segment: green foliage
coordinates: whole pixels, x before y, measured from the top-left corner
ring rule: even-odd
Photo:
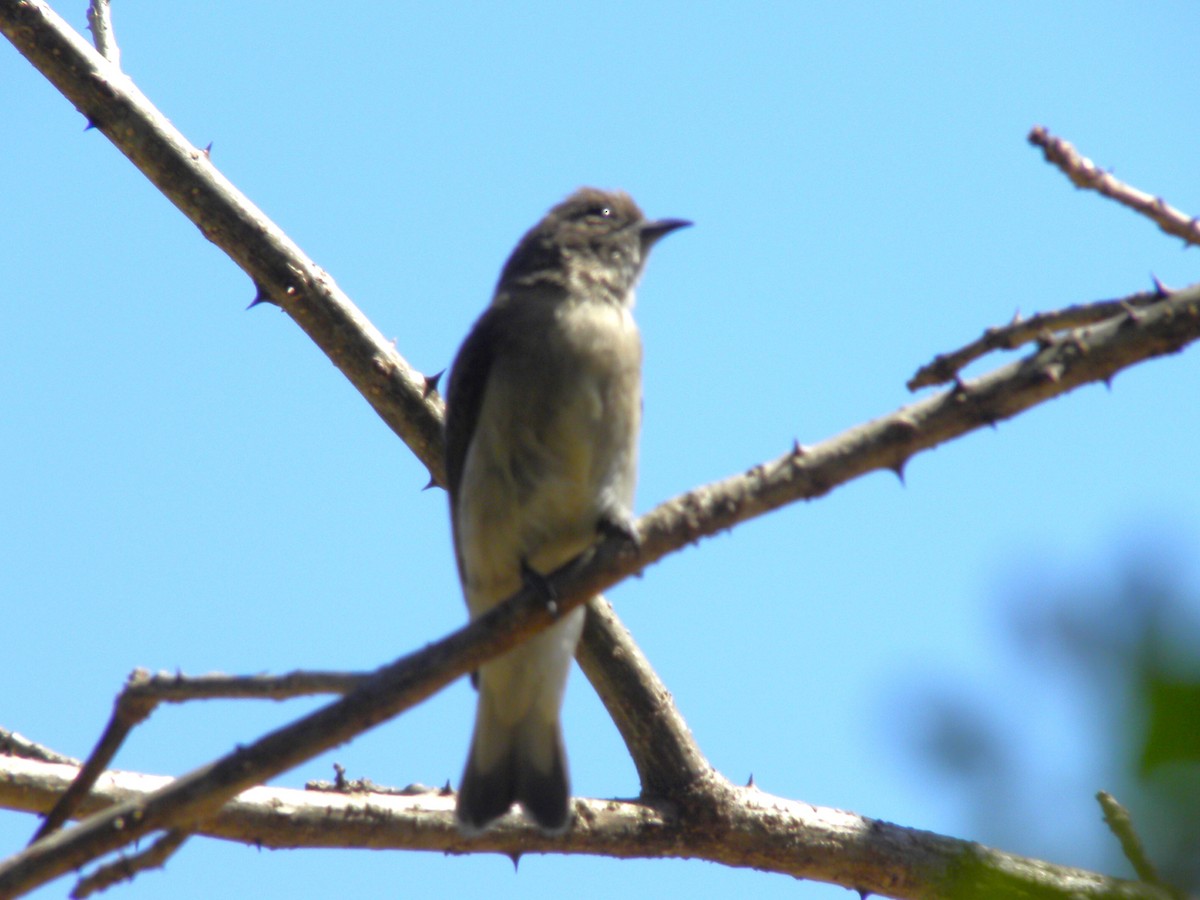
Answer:
[[[1191,893],[1200,889],[1200,597],[1190,596],[1169,574],[1169,565],[1128,564],[1121,577],[1089,585],[1086,578],[1073,579],[1069,591],[1027,586],[1005,614],[1016,638],[1020,676],[1031,677],[1044,697],[1061,697],[1060,723],[1078,720],[1094,728],[1094,739],[1079,731],[1080,752],[1070,775],[1095,779],[1092,790],[1107,790],[1129,809],[1148,856],[1166,882]],[[977,834],[988,843],[1044,856],[1030,841],[1051,841],[1063,819],[1057,807],[1064,778],[1048,760],[1061,755],[1061,747],[1039,749],[1034,723],[1006,721],[993,700],[967,692],[952,693],[932,687],[914,705],[923,724],[915,749],[924,764],[969,797],[977,813]],[[1115,837],[1103,830],[1098,810],[1094,822],[1078,823],[1079,858],[1062,861],[1086,864],[1100,853],[1110,874],[1131,877]]]

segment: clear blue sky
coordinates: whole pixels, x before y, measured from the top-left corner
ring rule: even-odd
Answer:
[[[646,401],[638,510],[909,402],[904,383],[918,365],[1014,315],[1115,296],[1200,279],[1200,256],[1115,204],[1072,189],[1024,140],[1040,122],[1128,181],[1200,214],[1194,81],[1197,3],[961,3],[227,4],[116,0],[115,20],[125,67],[147,95],[334,278],[411,363],[430,373],[447,366],[518,236],[551,205],[580,184],[627,188],[650,214],[696,221],[657,249],[638,299],[646,349]],[[135,666],[199,673],[373,667],[456,627],[465,619],[451,560],[444,500],[409,453],[291,321],[270,306],[245,311],[253,286],[6,43],[0,46],[0,243],[4,320],[0,338],[0,593],[4,614],[0,724],[75,756],[90,750],[124,676]],[[1200,481],[1196,476],[1200,350],[1149,365],[913,460],[906,483],[878,474],[678,554],[610,596],[668,685],[704,749],[722,772],[773,793],[971,838],[966,799],[916,766],[905,747],[910,692],[930,683],[976,691],[1021,726],[1014,752],[1061,761],[1053,837],[1006,848],[1085,865],[1099,836],[1093,747],[1070,718],[1071,692],[1037,684],[1006,633],[1004,604],[1032,579],[1104,585],[1138,549],[1156,548],[1199,587]],[[340,896],[727,896],[844,898],[844,890],[700,863],[526,857],[515,876],[508,858],[393,853],[265,852],[200,840],[115,897]],[[284,786],[330,775],[332,761],[385,784],[458,780],[474,703],[462,682],[409,715],[279,780]],[[118,757],[119,768],[179,774],[309,707],[223,703],[159,711]],[[603,797],[635,794],[635,772],[585,680],[574,674],[565,723],[577,794]],[[0,854],[22,845],[34,820],[0,813]],[[55,4],[80,29],[84,1]],[[36,896],[66,896],[65,879]]]

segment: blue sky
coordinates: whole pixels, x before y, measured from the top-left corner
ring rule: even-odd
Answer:
[[[1180,287],[1200,278],[1200,256],[1115,204],[1073,189],[1024,139],[1041,123],[1129,182],[1200,213],[1193,150],[1200,138],[1189,74],[1200,18],[1195,3],[499,4],[223,4],[118,0],[114,18],[126,70],[177,126],[326,270],[413,365],[432,373],[447,366],[515,241],[549,206],[581,184],[627,188],[650,215],[687,217],[697,224],[660,245],[639,293],[646,395],[638,510],[908,403],[904,382],[920,364],[1014,315],[1146,290],[1151,274]],[[129,669],[247,672],[374,667],[462,624],[443,495],[422,491],[424,470],[299,330],[273,307],[245,311],[253,286],[7,44],[0,48],[0,187],[8,214],[0,218],[5,325],[0,335],[0,592],[5,618],[0,723],[69,754],[87,754]],[[1005,848],[1087,866],[1100,828],[1088,734],[1070,718],[1071,692],[1036,682],[1006,633],[1006,605],[1030,583],[1108,583],[1139,551],[1153,552],[1199,591],[1200,487],[1195,471],[1200,352],[1145,366],[913,460],[905,484],[877,474],[673,556],[610,595],[716,766],[777,794],[970,838],[966,799],[916,765],[904,748],[911,691],[929,683],[972,691],[1021,724],[1013,751],[1061,761],[1056,836]],[[515,876],[508,858],[389,853],[263,852],[201,840],[121,894],[130,897],[288,896],[400,895],[437,888],[443,896],[571,895],[844,897],[841,889],[699,863],[526,857]],[[284,786],[330,775],[333,760],[382,784],[458,780],[474,699],[461,682],[410,714],[278,780]],[[180,774],[310,707],[222,703],[159,711],[121,752],[118,768]],[[574,674],[565,723],[576,793],[602,797],[636,793],[634,770],[585,680]],[[0,814],[0,853],[23,844],[34,821]],[[84,2],[55,7],[82,29]],[[65,896],[66,880],[36,895]]]

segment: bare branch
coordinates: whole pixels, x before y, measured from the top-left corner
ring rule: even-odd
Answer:
[[[258,299],[277,303],[308,333],[430,470],[432,482],[441,482],[441,402],[429,382],[402,359],[322,271],[215,169],[206,155],[187,142],[135,87],[37,0],[0,0],[0,31],[255,282]],[[1050,340],[1026,358],[808,449],[797,447],[782,457],[664,504],[640,521],[641,555],[612,538],[551,577],[562,612],[690,542],[797,500],[816,497],[855,477],[884,467],[900,472],[910,456],[1090,382],[1109,379],[1124,366],[1180,349],[1200,335],[1200,291],[1193,288],[1080,332]],[[673,738],[669,753],[684,763],[688,780],[655,784],[663,767],[643,752],[638,765],[645,789],[663,791],[644,804],[580,803],[578,829],[552,842],[511,823],[523,849],[570,850],[569,840],[596,835],[591,851],[620,855],[679,855],[684,842],[728,854],[727,864],[767,867],[773,852],[791,861],[778,869],[895,896],[924,896],[997,887],[996,873],[1016,867],[1025,886],[1059,878],[1082,895],[1160,896],[1086,873],[1076,874],[939,837],[924,845],[908,830],[731,787],[704,764],[674,711],[613,689],[630,712],[622,732],[632,749],[644,746],[632,713],[642,706]],[[0,865],[0,897],[26,890],[153,831],[203,829],[242,790],[344,741],[413,704],[552,621],[538,598],[521,595],[470,626],[373,674],[370,679],[340,700],[184,777],[122,801],[68,831],[50,836]],[[492,849],[509,825],[469,842],[457,835],[445,799],[435,821],[457,850]],[[830,813],[844,833],[826,830],[815,844],[796,836],[804,822]],[[598,616],[588,642],[604,631],[621,638],[611,620]],[[639,690],[652,683],[635,677]],[[889,841],[897,852],[882,853]]]
[[[815,498],[867,472],[883,469],[901,471],[910,456],[1093,381],[1108,381],[1120,370],[1145,359],[1177,351],[1200,336],[1200,286],[1193,286],[1153,305],[1052,342],[1031,355],[957,388],[918,402],[810,448],[797,447],[781,457],[741,474],[687,493],[659,506],[636,524],[642,539],[639,550],[613,536],[548,577],[562,615],[625,577],[698,540],[798,500]],[[0,892],[36,886],[150,832],[170,827],[188,828],[208,817],[232,796],[350,738],[418,703],[454,679],[555,621],[536,590],[525,590],[465,628],[386,667],[347,696],[183,777],[135,805],[125,804],[90,818],[69,832],[53,834],[0,865]],[[690,783],[682,793],[665,798],[676,804],[693,795],[698,786]]]
[[[1189,244],[1200,245],[1200,221],[1167,204],[1163,198],[1153,196],[1123,183],[1108,172],[1102,170],[1089,159],[1080,155],[1070,143],[1052,135],[1043,126],[1036,126],[1029,133],[1028,142],[1042,149],[1046,159],[1058,167],[1077,187],[1094,190],[1154,221],[1164,232],[1181,238]]]
[[[110,764],[132,729],[147,719],[160,702],[178,703],[200,699],[264,699],[281,700],[323,693],[344,694],[365,681],[368,676],[360,673],[318,672],[295,672],[280,676],[231,676],[216,674],[194,677],[165,673],[152,674],[139,668],[131,673],[115,704],[112,716],[74,784],[66,791],[38,828],[30,842],[35,842],[59,829],[70,819],[97,779]]]
[[[1120,843],[1123,852],[1141,881],[1166,889],[1171,889],[1161,879],[1155,867],[1147,855],[1127,810],[1109,792],[1101,791],[1095,795],[1104,813],[1104,820]]]
[[[112,23],[110,0],[91,0],[87,13],[88,26],[92,33],[95,46],[98,52],[116,68],[120,69],[120,53]]]
[[[576,826],[563,837],[547,837],[517,816],[508,816],[479,838],[464,839],[453,824],[453,797],[439,792],[409,796],[347,795],[262,787],[246,790],[195,828],[197,834],[271,847],[414,849],[446,852],[489,851],[515,856],[532,851],[630,858],[704,859],[735,867],[749,867],[853,887],[859,891],[903,898],[966,897],[1009,897],[1136,898],[1172,900],[1165,890],[1004,853],[973,843],[774,796],[752,787],[736,788],[717,777],[691,799],[705,813],[698,828],[695,808],[617,800],[575,800]],[[49,808],[74,775],[70,768],[17,759],[0,760],[0,804],[32,811]],[[89,798],[89,807],[151,799],[169,778],[109,771]]]
[[[583,639],[577,652],[577,659],[619,730],[636,766],[644,797],[671,797],[708,778],[713,771],[675,705],[672,696],[604,597],[596,597],[589,604]]]
[[[430,471],[432,481],[442,484],[441,433],[441,400],[435,391],[426,392],[426,381],[366,319],[328,275],[217,170],[206,153],[192,145],[125,75],[113,68],[41,0],[0,0],[0,32],[193,223],[251,277],[260,298],[278,304],[319,346]]]
[[[325,275],[243,196],[224,180],[205,156],[190,145],[133,85],[121,80],[105,81],[103,65],[53,12],[42,5],[0,0],[0,30],[210,238],[256,281],[257,299],[279,302],[346,375],[431,472],[430,484],[442,481],[441,435],[442,403],[436,391],[436,377],[429,379],[416,374]],[[594,684],[602,675],[611,684],[630,684],[628,664],[640,651],[616,655],[592,647],[587,671]],[[614,615],[594,622],[583,640],[611,648],[620,644],[637,649]],[[617,722],[632,718],[621,714],[622,694],[601,690],[601,695]],[[310,273],[307,290],[297,293],[295,273]]]
[[[0,864],[0,898],[27,891],[152,832],[170,828],[192,830],[236,794],[345,741],[427,698],[445,685],[555,621],[537,590],[527,590],[459,631],[381,669],[352,693],[139,799],[99,812],[70,830],[49,835]],[[560,614],[581,605],[585,599],[621,577],[619,541],[613,540],[599,547],[590,566],[575,562],[554,573],[550,581],[558,593]]]
[[[587,621],[589,639],[580,645],[579,661],[622,733],[639,773],[644,794],[663,797],[707,774],[710,768],[665,688],[609,604],[600,596],[592,600]],[[179,703],[199,699],[261,699],[282,700],[323,693],[346,694],[366,681],[369,674],[337,672],[294,672],[279,676],[231,676],[220,674],[195,676],[134,670],[114,705],[114,713],[74,784],[61,796],[33,837],[34,842],[61,828],[75,813],[134,726],[147,719],[159,702]],[[66,758],[47,761],[78,763]]]
[[[74,900],[80,900],[102,891],[123,881],[131,881],[139,872],[155,868],[163,868],[168,860],[182,845],[190,835],[185,832],[172,830],[162,835],[147,849],[131,856],[122,857],[113,862],[101,867],[94,873],[81,879],[69,896]]]
[[[76,766],[80,765],[79,760],[56,752],[17,733],[0,728],[0,756],[14,756],[39,761]]]
[[[929,363],[921,367],[906,385],[910,391],[952,381],[958,378],[959,372],[974,361],[995,350],[1012,350],[1030,342],[1043,340],[1054,333],[1097,323],[1158,301],[1169,295],[1169,290],[1157,283],[1155,291],[1138,293],[1118,299],[1073,305],[1062,309],[1038,314],[1026,319],[1017,314],[1008,325],[988,327],[979,339],[955,351],[938,355]]]

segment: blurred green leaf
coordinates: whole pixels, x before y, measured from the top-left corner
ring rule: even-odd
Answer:
[[[1144,697],[1148,707],[1148,717],[1145,739],[1140,759],[1142,773],[1148,773],[1165,764],[1174,763],[1200,763],[1200,682],[1179,680],[1162,677],[1151,679]]]

